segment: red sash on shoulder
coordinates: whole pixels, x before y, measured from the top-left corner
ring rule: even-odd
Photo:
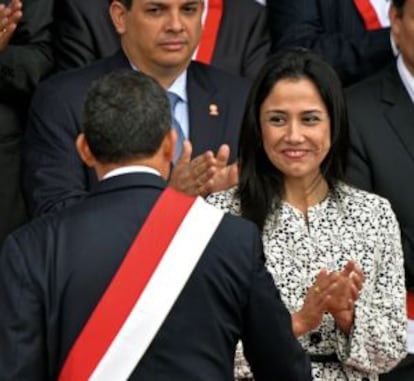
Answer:
[[[363,19],[367,30],[374,30],[383,28],[389,26],[390,24],[388,13],[390,2],[386,0],[354,0],[355,5]]]
[[[408,353],[413,354],[414,354],[414,293],[409,291],[407,293],[407,306],[408,324],[407,347]]]
[[[206,10],[206,17],[200,41],[196,55],[195,59],[200,62],[207,64],[210,64],[212,59],[215,48],[216,43],[221,21],[223,13],[223,0],[208,0],[208,7]]]
[[[408,318],[412,320],[414,320],[414,293],[412,292],[407,292],[407,306]]]
[[[59,381],[108,380],[126,380],[135,368],[174,304],[221,220],[223,213],[209,205],[202,199],[187,196],[168,187],[158,199],[134,241],[115,275],[71,349],[59,376]]]

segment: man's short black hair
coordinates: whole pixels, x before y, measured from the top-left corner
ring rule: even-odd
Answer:
[[[132,5],[132,1],[134,0],[116,0],[125,5],[126,9],[130,10]],[[114,0],[109,0],[110,5],[113,1],[116,1]]]
[[[392,5],[396,8],[399,13],[401,13],[405,4],[406,0],[392,0]]]
[[[164,89],[152,78],[142,73],[129,70],[112,72],[94,83],[89,91],[83,108],[82,123],[86,139],[93,154],[97,160],[103,163],[120,163],[132,159],[150,157],[158,150],[166,134],[170,130],[171,120],[170,105]]]

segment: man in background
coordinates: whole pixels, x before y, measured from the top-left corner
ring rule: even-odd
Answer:
[[[392,381],[414,380],[414,206],[413,202],[414,170],[414,29],[414,0],[393,0],[390,10],[391,30],[399,52],[398,60],[376,75],[350,88],[347,94],[351,132],[351,146],[348,173],[350,181],[361,188],[377,193],[390,201],[399,221],[402,235],[407,293],[408,319],[408,356],[395,370],[386,375],[381,376],[381,380]]]
[[[113,0],[110,5],[110,14],[116,30],[121,40],[121,50],[111,57],[99,61],[83,69],[61,73],[43,83],[36,93],[32,103],[25,139],[25,168],[24,187],[31,212],[35,215],[62,208],[83,198],[96,183],[96,175],[83,164],[78,157],[74,142],[81,129],[80,112],[87,89],[92,82],[110,72],[122,69],[139,70],[155,78],[169,94],[174,119],[173,123],[177,133],[177,155],[170,182],[175,188],[191,194],[204,194],[216,189],[213,177],[221,167],[235,160],[239,132],[248,86],[246,81],[215,68],[190,60],[200,38],[203,4],[202,0],[161,0],[154,2],[143,0]]]
[[[257,4],[255,0],[204,0],[203,29],[199,45],[193,56],[195,60],[212,65],[236,75],[250,78],[254,77],[265,61],[270,51],[270,35],[267,23],[267,10],[263,5]],[[56,3],[55,10],[56,25],[55,44],[55,50],[58,70],[64,70],[88,65],[98,59],[111,55],[120,48],[119,37],[115,30],[108,11],[108,2],[104,0],[61,0]]]

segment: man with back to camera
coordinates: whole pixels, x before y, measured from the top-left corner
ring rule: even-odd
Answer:
[[[177,146],[178,153],[182,150],[181,159],[176,161],[170,182],[174,187],[190,194],[204,194],[215,189],[214,176],[219,169],[235,159],[238,134],[248,88],[247,82],[212,67],[191,61],[191,57],[200,37],[203,2],[199,0],[115,0],[110,3],[110,13],[117,32],[120,36],[122,49],[115,55],[97,62],[86,68],[60,74],[44,82],[36,92],[31,108],[25,139],[24,153],[25,163],[24,187],[31,213],[36,215],[72,204],[85,196],[96,182],[96,175],[82,164],[77,155],[74,142],[81,129],[79,119],[81,107],[86,91],[92,81],[110,72],[125,68],[139,70],[155,78],[170,94],[175,100],[173,106],[174,118],[178,121],[180,136]],[[183,139],[189,139],[191,144],[182,144]],[[229,176],[235,178],[234,171]]]
[[[311,381],[309,359],[292,333],[291,319],[270,276],[265,270],[259,232],[253,223],[221,212],[208,204],[200,197],[191,197],[166,187],[175,148],[176,134],[170,127],[170,109],[164,90],[152,79],[141,73],[125,71],[110,74],[96,83],[88,94],[83,113],[83,131],[75,143],[84,162],[95,169],[100,180],[95,190],[80,202],[57,213],[42,216],[9,236],[0,255],[0,353],[0,378],[6,380],[131,380],[151,381],[232,380],[235,346],[240,336],[257,381]]]
[[[350,181],[361,188],[377,193],[390,201],[401,227],[407,293],[408,321],[408,356],[392,371],[379,377],[381,381],[410,381],[414,379],[414,211],[412,194],[414,166],[414,17],[414,0],[393,0],[390,9],[391,32],[399,51],[398,59],[379,73],[352,87],[347,91],[351,144],[348,171]]]

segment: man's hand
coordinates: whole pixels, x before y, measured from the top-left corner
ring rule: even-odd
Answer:
[[[226,189],[238,183],[238,173],[236,164],[231,165],[227,165],[230,152],[228,145],[223,145],[219,148],[216,157],[212,151],[207,151],[191,160],[192,147],[190,142],[187,140],[184,142],[182,155],[174,167],[171,174],[170,181],[170,186],[180,191],[190,195],[197,195],[206,196],[210,193]]]
[[[208,151],[191,160],[192,147],[190,142],[186,140],[183,145],[183,150],[180,158],[174,167],[172,171],[169,184],[174,188],[189,195],[203,195],[206,191],[205,187],[210,179],[211,179],[215,172],[216,160],[212,151]]]
[[[17,25],[20,21],[23,15],[22,10],[22,0],[12,0],[8,6],[3,5],[5,4],[0,4],[0,52],[6,49],[8,45],[10,40],[14,33],[17,27]]]
[[[238,168],[237,163],[232,164],[228,166],[228,160],[230,156],[230,149],[228,145],[222,145],[219,149],[216,156],[216,164],[213,169],[214,173],[212,177],[208,181],[205,187],[206,194],[205,192],[204,196],[205,196],[211,193],[220,191],[225,190],[237,185],[238,181]]]

